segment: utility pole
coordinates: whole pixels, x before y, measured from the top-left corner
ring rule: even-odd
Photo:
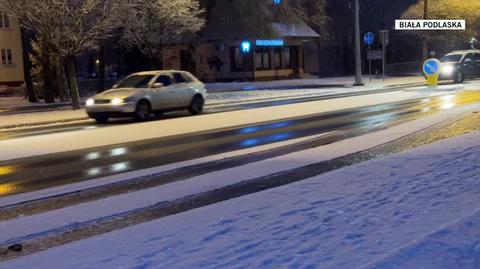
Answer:
[[[355,64],[356,68],[355,73],[356,73],[355,77],[355,86],[362,86],[364,85],[362,79],[362,64],[360,36],[360,22],[359,15],[360,17],[359,10],[360,12],[359,4],[359,0],[354,0],[354,11],[355,39]]]
[[[422,51],[423,61],[425,61],[428,57],[428,37],[426,33],[424,33],[422,37]],[[427,20],[428,18],[428,0],[424,0],[424,17],[423,15],[424,20]]]

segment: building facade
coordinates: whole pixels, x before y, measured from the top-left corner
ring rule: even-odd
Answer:
[[[4,12],[0,12],[0,87],[4,88],[9,87],[15,88],[16,87],[20,87],[24,82],[23,55],[20,29],[18,21],[16,18],[10,16]]]
[[[318,46],[319,34],[303,23],[292,25],[273,24],[274,36],[253,38],[245,38],[231,37],[220,31],[211,34],[207,33],[202,40],[193,50],[187,46],[177,46],[164,58],[164,68],[169,69],[181,69],[195,73],[200,79],[207,82],[222,81],[259,81],[285,79],[318,74]]]

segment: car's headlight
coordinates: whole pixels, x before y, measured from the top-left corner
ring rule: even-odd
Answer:
[[[124,99],[119,98],[115,98],[111,100],[111,104],[114,105],[120,105],[124,103]]]
[[[447,74],[448,75],[453,73],[455,69],[455,67],[451,65],[446,66],[442,67],[442,70],[441,70],[443,74]]]
[[[96,103],[95,102],[93,98],[90,98],[86,100],[86,106],[92,106]]]

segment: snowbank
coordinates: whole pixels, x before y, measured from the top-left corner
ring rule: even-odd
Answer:
[[[480,131],[389,157],[371,161],[322,175],[300,182],[254,194],[131,227],[4,263],[1,268],[193,268],[370,268],[421,268],[425,269],[458,268],[479,268],[478,249],[479,221],[480,165]]]

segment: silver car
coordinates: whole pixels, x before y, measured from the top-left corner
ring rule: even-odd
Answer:
[[[122,80],[110,90],[104,92],[94,96],[86,101],[86,110],[88,115],[99,123],[103,123],[107,122],[109,118],[132,117],[139,121],[143,121],[148,119],[153,114],[159,115],[165,112],[179,110],[187,109],[191,114],[196,115],[202,113],[207,94],[204,84],[188,72],[171,70],[172,71],[152,71],[133,74]]]

